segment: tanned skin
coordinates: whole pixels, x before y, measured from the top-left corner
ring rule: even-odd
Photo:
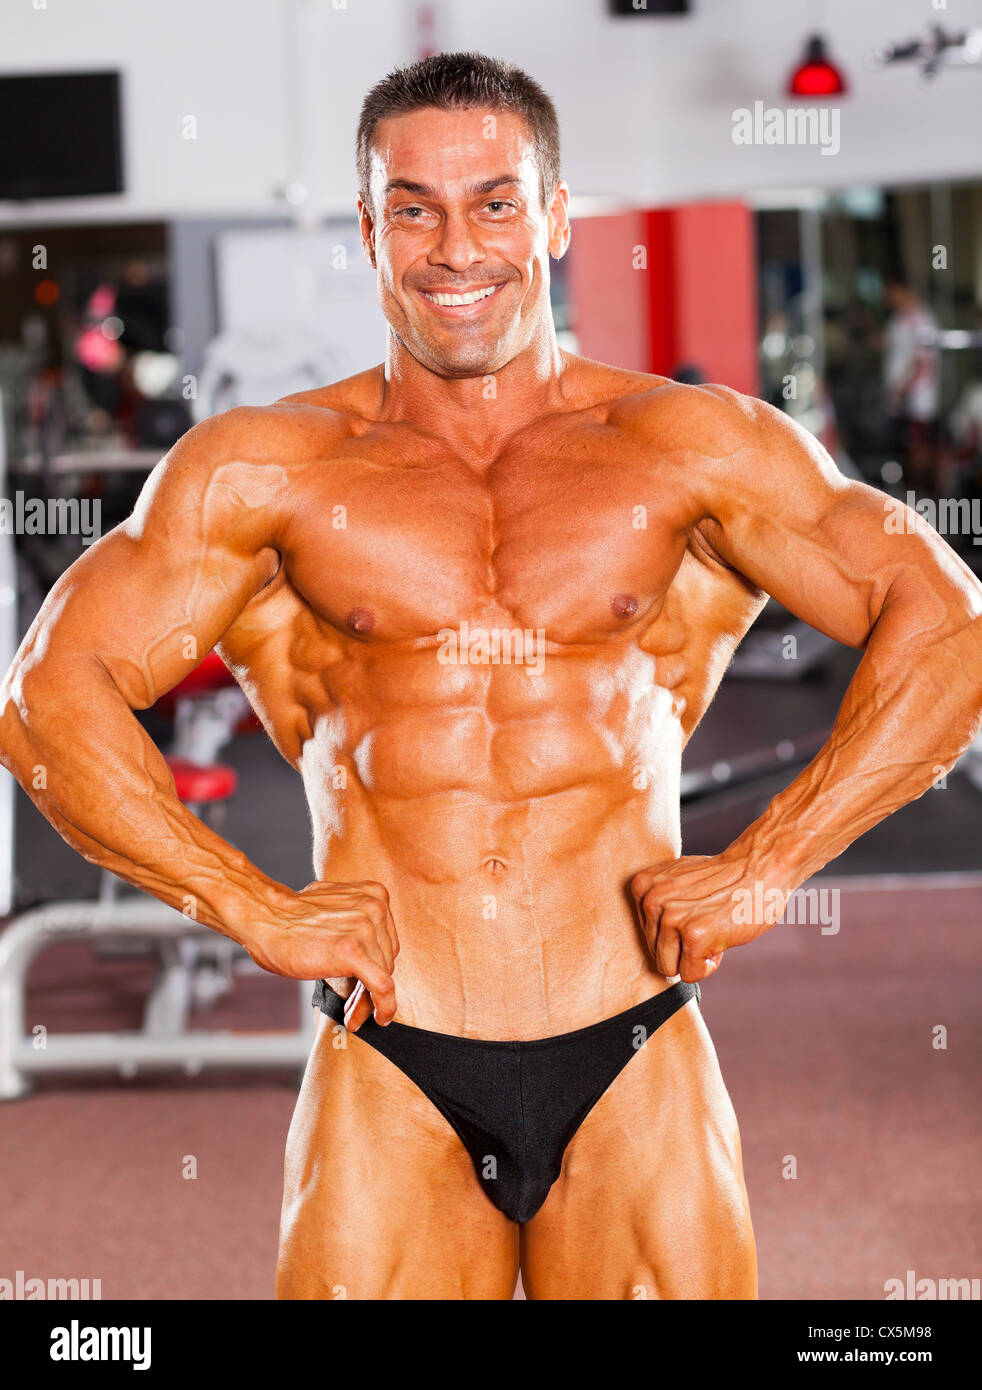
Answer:
[[[265,408],[240,408],[195,426],[154,470],[131,518],[93,546],[54,586],[7,675],[0,726],[4,761],[55,828],[83,855],[237,941],[268,971],[302,979],[327,978],[348,995],[351,1028],[369,1016],[478,1039],[536,1039],[596,1023],[666,988],[670,977],[704,981],[730,947],[748,943],[774,921],[734,925],[734,893],[759,883],[788,894],[867,829],[926,790],[974,738],[982,704],[982,590],[964,563],[912,512],[910,534],[889,534],[882,495],[841,476],[819,444],[776,410],[721,386],[691,387],[581,359],[558,349],[548,302],[549,259],[568,247],[567,188],[561,183],[544,208],[529,132],[519,117],[498,112],[496,139],[485,139],[487,112],[424,110],[383,123],[361,226],[390,329],[384,366]],[[755,1298],[755,1253],[735,1118],[699,1008],[690,1002],[631,1060],[579,1129],[544,1207],[520,1229],[487,1201],[457,1136],[409,1079],[372,1049],[322,1017],[288,1141],[277,1294],[284,1299],[510,1299],[519,1268],[530,1299]],[[825,749],[721,855],[680,856],[679,757],[767,592],[820,631],[864,652]],[[303,775],[313,824],[315,882],[297,893],[269,877],[182,806],[163,758],[133,716],[175,685],[214,646],[237,676],[278,750]],[[544,665],[447,663],[440,635],[467,620],[472,628],[544,630]],[[421,293],[493,286],[497,293],[465,309],[441,309]]]

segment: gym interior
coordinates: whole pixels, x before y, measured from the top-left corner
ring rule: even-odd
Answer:
[[[593,359],[690,383],[723,383],[784,410],[825,445],[842,472],[918,509],[978,576],[982,561],[982,0],[650,0],[643,6],[601,0],[303,0],[85,0],[73,6],[25,0],[0,20],[0,104],[8,147],[0,157],[0,650],[5,670],[50,588],[92,543],[126,518],[159,459],[195,423],[238,405],[262,405],[381,362],[385,329],[355,216],[354,134],[363,93],[393,67],[432,53],[474,50],[514,61],[541,81],[558,106],[572,222],[569,253],[553,266],[551,298],[560,346]],[[6,771],[0,770],[0,1275],[98,1281],[103,1299],[271,1300],[286,1136],[314,1029],[309,984],[264,973],[239,946],[86,861],[65,843]],[[977,1278],[982,1271],[979,1148],[982,741],[923,795],[863,835],[807,884],[810,919],[780,926],[728,957],[702,1004],[740,1124],[764,1300],[881,1299],[891,1278]],[[740,646],[682,761],[682,841],[686,855],[722,850],[822,747],[860,656],[770,601]],[[215,652],[138,719],[168,758],[182,800],[273,878],[298,890],[311,880],[311,833],[304,789]]]

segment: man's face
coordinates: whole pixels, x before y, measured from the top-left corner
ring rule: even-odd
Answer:
[[[366,253],[378,271],[379,300],[392,331],[424,367],[446,377],[482,376],[498,370],[528,346],[549,308],[549,255],[562,256],[568,243],[567,188],[560,183],[548,211],[542,208],[539,171],[527,125],[521,116],[498,111],[424,109],[382,121],[375,135],[369,192],[372,208],[358,204]]]

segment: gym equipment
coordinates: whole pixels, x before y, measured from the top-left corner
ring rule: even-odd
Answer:
[[[982,47],[982,29],[963,30],[958,32],[947,32],[942,25],[936,23],[929,26],[926,36],[909,40],[886,42],[869,55],[868,66],[877,71],[898,63],[913,62],[919,66],[923,79],[932,80],[945,68],[957,68],[965,71],[978,70]]]
[[[32,1089],[39,1074],[114,1071],[128,1080],[143,1070],[181,1069],[192,1076],[207,1066],[262,1069],[305,1066],[316,1028],[308,981],[297,982],[298,1027],[292,1031],[223,1032],[188,1028],[192,1003],[209,1004],[232,988],[235,974],[260,970],[241,947],[164,904],[142,894],[121,894],[117,877],[104,870],[98,901],[59,902],[41,906],[17,916],[0,934],[0,1100],[18,1098]],[[153,954],[157,963],[154,982],[145,1003],[141,1030],[113,1033],[26,1033],[26,980],[32,960],[47,947],[61,940],[94,939],[99,956]],[[213,760],[235,731],[254,718],[245,698],[217,656],[211,653],[165,700],[174,712],[176,738],[168,760],[179,796],[197,815],[213,824],[237,786],[236,771]]]
[[[302,391],[311,390],[348,374],[339,368],[338,355],[316,334],[299,325],[285,324],[255,324],[220,334],[207,345],[196,396],[192,403],[195,422],[240,405],[260,404]]]
[[[786,612],[771,598],[759,619],[745,636],[736,651],[726,673],[729,679],[772,680],[790,682],[800,680],[819,668],[838,644],[832,639]]]
[[[684,807],[713,797],[724,791],[749,788],[766,778],[779,772],[790,771],[807,763],[825,743],[831,731],[831,725],[795,739],[789,739],[725,760],[719,760],[709,766],[683,771],[681,777],[681,800]]]

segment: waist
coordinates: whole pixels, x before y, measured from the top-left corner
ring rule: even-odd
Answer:
[[[605,796],[593,785],[548,797],[498,803],[469,796],[425,797],[403,802],[368,795],[362,787],[348,789],[342,822],[315,823],[315,865],[318,879],[336,882],[371,880],[385,885],[401,946],[395,969],[398,1022],[463,1036],[531,1038],[574,1029],[632,1006],[664,986],[642,936],[628,885],[636,872],[680,853],[679,801],[653,797],[650,788],[629,798]]]
[[[486,884],[506,895],[531,882],[557,884],[564,874],[577,873],[592,880],[632,874],[658,860],[679,855],[681,846],[679,794],[651,784],[639,789],[589,783],[539,797],[509,798],[452,791],[398,799],[367,791],[364,785],[349,783],[341,799],[309,797],[314,831],[314,864],[318,878],[379,878],[385,870],[415,892],[442,886],[467,893],[484,892]]]
[[[397,1001],[396,1020],[408,1025],[460,1036],[534,1038],[570,1031],[618,1013],[666,987],[666,979],[655,969],[627,887],[631,876],[608,865],[594,873],[574,872],[538,877],[525,875],[520,866],[509,865],[510,884],[486,882],[426,885],[388,873],[379,874],[375,863],[372,871],[344,878],[372,878],[385,884],[400,944],[393,974]],[[347,995],[346,983],[334,981],[332,987]]]
[[[550,1043],[564,1042],[574,1035],[587,1035],[598,1032],[610,1023],[627,1020],[634,1014],[649,1012],[651,1001],[664,994],[667,1002],[677,997],[680,1002],[702,997],[699,984],[687,984],[679,980],[673,984],[663,981],[647,993],[636,1003],[614,1014],[564,1032],[541,1037],[474,1038],[436,1030],[416,1028],[417,1032],[425,1033],[429,1036],[450,1039],[456,1042],[477,1042],[486,1049],[511,1049],[534,1048]],[[339,990],[328,981],[318,979],[313,987],[312,1004],[335,1023],[344,1026],[347,989]],[[358,1030],[358,1036],[364,1036],[366,1028],[374,1029],[374,1037],[384,1037],[384,1030],[377,1028],[370,1020]]]

